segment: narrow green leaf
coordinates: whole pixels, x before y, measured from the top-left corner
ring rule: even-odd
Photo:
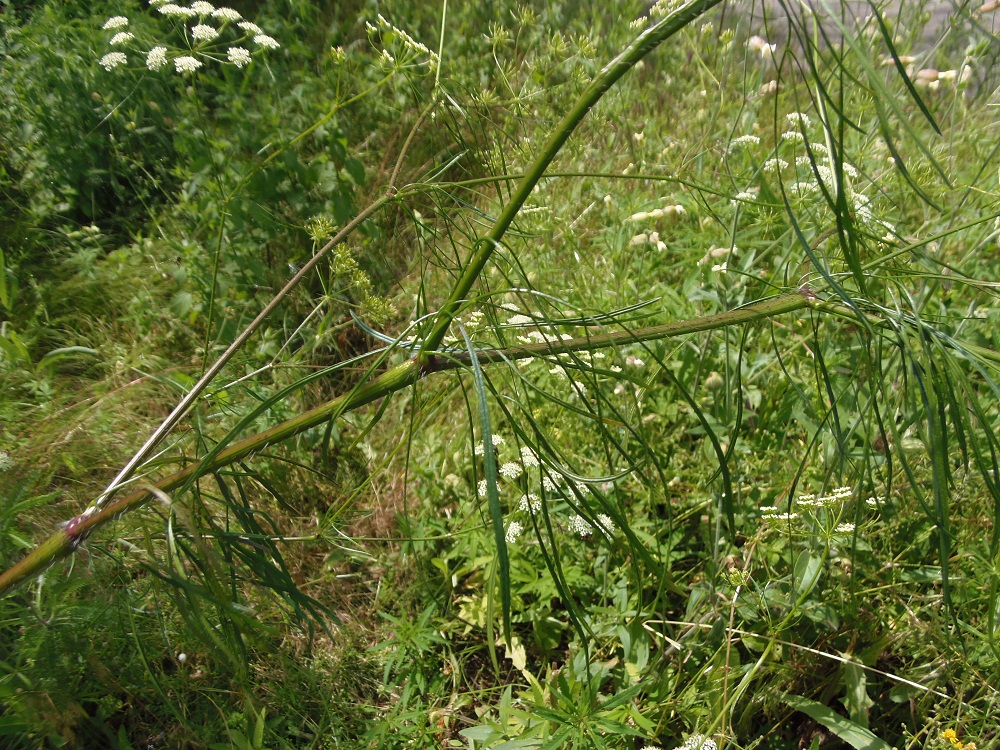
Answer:
[[[572,731],[572,727],[568,725],[563,725],[552,735],[551,739],[539,748],[539,750],[557,750],[563,746],[565,741]]]
[[[869,5],[876,20],[883,40],[889,49],[890,56],[913,101],[915,102],[927,121],[938,135],[942,134],[941,130],[916,89],[906,70],[892,41],[892,35],[885,24],[883,17],[877,5],[870,0]]]
[[[876,107],[880,120],[884,127],[887,121],[882,110],[883,104],[889,105],[902,127],[948,186],[950,187],[947,175],[929,148],[918,135],[898,102],[883,80],[884,75],[877,70],[872,62],[869,42],[860,40],[851,32],[840,18],[840,13],[826,2],[821,0],[822,5],[826,11],[826,22],[836,25],[842,36],[843,41],[851,48],[860,67],[865,71],[868,84],[872,90],[872,100]],[[926,112],[926,108],[921,101],[917,104]],[[923,192],[919,192],[922,198],[927,199]]]
[[[80,346],[72,346],[54,349],[45,354],[39,362],[37,369],[52,371],[59,362],[70,361],[88,356],[95,356],[99,353],[91,348]]]
[[[28,724],[12,714],[7,716],[0,716],[0,736],[17,735],[22,735],[32,729]]]
[[[503,514],[500,504],[497,483],[497,471],[487,397],[483,374],[475,349],[464,327],[459,323],[459,327],[465,342],[472,369],[479,408],[482,438],[484,449],[484,469],[486,473],[488,505],[496,544],[504,637],[509,649],[511,632],[510,625],[511,597],[510,569]]]
[[[10,309],[10,303],[6,279],[6,269],[4,253],[2,248],[0,248],[0,304],[2,304],[5,309]]]
[[[721,445],[720,441],[701,407],[698,403],[669,368],[664,368],[663,373],[677,388],[700,423],[716,454],[719,464],[718,474],[722,477],[722,511],[726,518],[730,534],[736,534],[735,507],[733,500],[733,491],[727,456]]]
[[[869,730],[838,714],[830,708],[822,704],[804,697],[795,695],[786,695],[782,701],[790,707],[807,715],[828,729],[849,745],[857,750],[893,750],[889,744],[879,738]]]
[[[266,726],[265,720],[266,712],[266,708],[261,710],[257,716],[257,720],[255,726],[252,741],[252,746],[255,748],[263,748],[264,734]]]

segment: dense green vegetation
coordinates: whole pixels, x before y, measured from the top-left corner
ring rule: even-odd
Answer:
[[[0,736],[5,747],[563,748],[985,748],[1000,746],[1000,387],[998,151],[995,8],[963,5],[931,33],[923,5],[849,12],[739,3],[463,3],[246,1],[221,9],[207,3],[49,1],[0,5],[0,201],[0,571]]]

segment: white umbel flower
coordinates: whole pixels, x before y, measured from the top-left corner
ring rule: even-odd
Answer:
[[[101,28],[105,30],[112,30],[126,27],[129,22],[128,18],[121,16],[114,16],[109,18]]]
[[[521,314],[517,314],[507,319],[506,324],[514,326],[532,325],[535,321],[531,317]]]
[[[536,495],[529,493],[521,497],[518,507],[518,510],[522,512],[533,513],[538,513],[541,509],[541,501]]]
[[[134,34],[127,32],[118,32],[110,39],[109,43],[112,47],[123,43],[134,38]]]
[[[505,439],[500,435],[495,433],[491,435],[491,441],[494,447],[498,447],[505,443]],[[475,447],[474,451],[475,455],[484,455],[485,451],[483,443],[478,443]]]
[[[509,525],[505,537],[506,544],[512,544],[516,543],[523,530],[523,526],[520,522],[512,521]]]
[[[568,520],[568,527],[571,532],[576,534],[583,538],[591,536],[593,529],[590,523],[577,514],[573,514]]]
[[[184,18],[188,18],[197,15],[191,8],[183,7],[172,3],[168,3],[159,7],[158,8],[158,12],[166,16],[176,16]]]
[[[191,56],[184,56],[174,59],[175,68],[178,73],[190,73],[195,71],[203,65],[203,63],[197,59]]]
[[[149,70],[154,71],[158,70],[169,63],[166,56],[167,48],[162,46],[157,46],[150,50],[146,58],[146,65]]]
[[[777,44],[769,44],[766,40],[759,36],[752,36],[747,42],[747,47],[750,51],[759,53],[762,58],[772,58],[776,50]]]
[[[517,462],[509,462],[502,465],[499,470],[500,474],[508,479],[513,480],[518,478],[523,473],[523,468],[521,464]]]
[[[99,60],[99,64],[108,71],[127,63],[127,58],[125,54],[120,52],[112,52],[105,55]]]
[[[693,734],[687,739],[683,745],[676,748],[673,750],[717,750],[717,744],[712,738],[707,738],[700,734]]]
[[[228,50],[227,55],[229,62],[230,62],[239,68],[243,68],[251,62],[251,56],[248,50],[241,47],[233,47]]]
[[[225,21],[239,21],[242,17],[239,12],[231,8],[225,7],[221,7],[212,12],[212,17],[221,19]]]
[[[191,10],[200,15],[210,15],[215,11],[215,7],[210,3],[203,0],[198,0],[191,4]]]
[[[811,120],[805,113],[799,112],[793,112],[786,115],[786,120],[793,125],[801,125],[801,127],[806,128],[811,127]]]
[[[799,517],[799,513],[789,512],[783,513],[769,513],[763,514],[762,518],[779,521],[790,521]]]
[[[249,33],[256,34],[263,34],[262,29],[254,23],[249,21],[244,21],[237,23],[238,27]]]
[[[199,24],[194,26],[191,30],[192,37],[196,40],[201,41],[210,41],[215,39],[219,34],[218,30],[211,26],[204,24]]]
[[[261,47],[269,49],[276,49],[280,47],[280,44],[271,36],[264,34],[259,34],[254,37],[253,41]]]

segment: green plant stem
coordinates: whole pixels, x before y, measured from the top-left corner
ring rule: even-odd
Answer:
[[[158,491],[169,492],[183,486],[191,480],[243,459],[346,412],[381,399],[410,386],[429,373],[465,367],[471,358],[469,351],[450,353],[432,353],[429,361],[423,364],[416,358],[405,361],[366,383],[292,419],[235,443],[208,460],[193,464],[156,482],[153,486]],[[814,301],[804,293],[792,293],[722,313],[659,326],[542,344],[475,352],[480,363],[491,363],[578,351],[615,347],[625,344],[666,338],[748,323],[810,307]],[[94,530],[143,505],[154,495],[148,490],[139,490],[116,500],[97,510],[91,510],[73,519],[0,576],[0,596],[70,553]]]
[[[549,342],[498,349],[476,350],[476,357],[482,363],[489,363],[613,347],[661,339],[736,325],[798,310],[813,304],[803,292],[783,295],[726,312],[652,327],[576,338],[555,342]],[[433,353],[424,366],[428,370],[451,369],[457,366],[467,366],[470,362],[469,351],[457,350],[447,354]]]
[[[398,193],[395,183],[417,130],[436,104],[436,100],[425,108],[410,132],[399,155],[388,186],[384,195],[373,202],[363,210],[321,248],[302,267],[270,301],[251,323],[243,330],[214,364],[206,370],[199,380],[178,404],[145,443],[116,476],[97,500],[98,505],[129,478],[161,441],[185,415],[205,389],[234,355],[239,351],[282,301],[313,269],[330,250],[342,242],[367,219],[396,197]],[[259,171],[278,154],[309,134],[332,117],[340,109],[359,100],[389,80],[391,74],[354,97],[336,106],[323,118],[263,161],[255,171]],[[220,246],[217,250],[215,272],[218,268],[218,253],[221,249],[221,236],[220,232]],[[212,301],[215,293],[215,278],[213,273]],[[208,338],[206,338],[205,362],[208,355]],[[222,201],[225,206],[229,199]]]
[[[422,111],[417,120],[411,128],[409,133],[400,152],[389,180],[390,189],[395,189],[397,180],[406,156],[418,131],[426,118],[433,110],[437,105],[438,101],[435,97]]]
[[[424,340],[419,357],[425,363],[440,346],[454,318],[486,264],[532,191],[564,144],[589,111],[622,76],[659,45],[720,2],[722,0],[694,0],[645,30],[624,51],[605,66],[585,90],[571,110],[563,118],[527,171],[487,235],[481,239],[469,260],[462,275],[455,284],[448,299],[435,317],[430,331]]]
[[[952,337],[950,341],[943,342],[960,353],[975,355],[983,361],[989,362],[995,366],[1000,366],[1000,352]],[[865,318],[874,328],[892,333],[901,325],[910,325],[915,327],[915,320],[900,316],[890,319],[888,315],[879,316],[869,312],[861,311]],[[814,307],[819,311],[826,312],[849,321],[856,322],[858,318],[857,312],[835,301],[815,302]]]
[[[389,191],[362,211],[309,260],[271,300],[203,375],[111,482],[97,502],[110,495],[119,485],[127,480],[162,440],[184,416],[215,377],[286,297],[332,248],[341,242],[368,218],[393,199],[396,190],[390,186]]]
[[[297,135],[291,140],[269,155],[255,168],[245,176],[239,187],[278,156],[301,140],[307,137],[317,129],[329,121],[339,110],[359,101],[369,94],[381,87],[395,76],[396,71],[392,71],[371,86],[347,100],[335,104],[328,113]]]

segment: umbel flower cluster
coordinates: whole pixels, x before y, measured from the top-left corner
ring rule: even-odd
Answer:
[[[377,24],[366,22],[366,29],[370,38],[374,43],[375,37],[380,37],[384,46],[380,58],[383,68],[390,69],[396,67],[412,67],[427,65],[429,70],[433,71],[437,70],[440,63],[439,56],[425,45],[417,41],[404,30],[392,24],[380,14],[377,17]],[[395,53],[395,57],[390,50],[390,46]]]
[[[521,482],[529,480],[529,469],[538,469],[541,477],[540,488],[549,497],[555,499],[572,491],[566,484],[567,480],[559,473],[548,469],[542,465],[536,453],[530,447],[522,447],[517,457],[502,464],[498,471],[510,488],[522,492]],[[531,518],[542,512],[542,500],[533,492],[525,492],[522,496],[507,523],[505,540],[509,544],[515,544],[523,532],[531,527]],[[576,514],[569,515],[563,525],[568,532],[585,539],[594,536],[595,532],[610,538],[615,532],[615,524],[608,515],[601,513],[591,520]],[[505,445],[505,439],[494,433],[491,441],[496,451]],[[486,498],[488,490],[486,479],[480,481],[477,491],[480,497]],[[484,443],[475,446],[474,452],[477,457],[485,454]],[[578,485],[577,490],[582,493],[586,491],[585,485]]]
[[[683,745],[674,750],[717,750],[717,743],[712,739],[699,734],[693,734],[687,739]]]
[[[836,487],[824,496],[811,493],[798,495],[793,502],[780,508],[772,505],[759,507],[760,518],[766,530],[772,531],[781,529],[790,530],[797,528],[801,531],[808,526],[830,539],[847,537],[856,533],[856,523],[841,520],[846,515],[850,515],[854,512],[849,503],[854,495],[854,490],[851,486]],[[866,499],[864,504],[876,512],[884,503],[884,498],[874,496]]]
[[[792,195],[801,198],[825,191],[831,195],[836,194],[840,181],[850,204],[851,214],[857,223],[879,238],[880,243],[893,243],[899,235],[895,224],[884,219],[876,209],[874,202],[864,191],[870,189],[877,198],[881,192],[873,178],[861,174],[858,168],[848,162],[846,153],[840,153],[836,162],[826,142],[824,129],[814,125],[812,118],[804,112],[792,112],[785,115],[786,130],[779,135],[768,159],[759,163],[759,176],[768,175],[770,180],[780,179],[789,188]],[[730,158],[732,154],[742,152],[756,161],[755,148],[761,144],[760,136],[746,133],[731,140],[723,158]],[[758,186],[750,186],[736,194],[731,200],[732,205],[740,210],[752,207],[757,200]]]
[[[243,19],[239,11],[226,7],[215,7],[212,3],[200,0],[184,6],[162,0],[149,0],[150,7],[160,15],[174,21],[183,41],[183,45],[169,45],[140,38],[129,29],[130,21],[126,16],[114,16],[108,19],[102,28],[110,33],[108,44],[111,49],[98,62],[107,72],[129,64],[131,59],[141,60],[147,69],[154,72],[172,66],[176,73],[189,74],[212,62],[243,68],[250,64],[254,55],[279,48],[280,44],[254,23]]]

